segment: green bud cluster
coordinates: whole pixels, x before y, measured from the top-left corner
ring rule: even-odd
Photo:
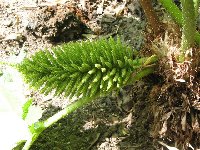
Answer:
[[[25,81],[37,90],[39,90],[41,93],[48,94],[53,91],[55,96],[59,96],[61,94],[72,97],[75,96],[79,97],[80,95],[92,97],[98,94],[100,95],[104,95],[114,89],[120,88],[128,83],[131,77],[131,74],[143,65],[146,59],[139,59],[133,60],[133,51],[126,45],[121,42],[118,37],[116,41],[112,38],[108,39],[102,39],[94,41],[72,42],[55,47],[49,50],[41,50],[37,52],[30,58],[25,58],[22,63],[17,66],[19,71],[24,75]]]

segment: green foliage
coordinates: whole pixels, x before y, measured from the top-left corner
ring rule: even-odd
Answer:
[[[200,45],[200,35],[196,30],[196,20],[198,15],[199,1],[200,0],[190,0],[192,1],[185,0],[181,0],[182,10],[181,12],[174,3],[170,0],[159,0],[160,2],[171,16],[175,21],[175,22],[181,26],[182,26],[182,36],[181,49],[181,53],[179,57],[179,61],[182,62],[186,59],[185,57],[186,51],[194,45],[194,42],[196,42],[196,44]]]
[[[0,72],[0,78],[3,74],[2,70],[1,69]]]
[[[195,38],[194,34],[196,30],[195,12],[194,4],[193,1],[183,0],[181,0],[182,8],[183,25],[182,33],[182,37],[181,50],[182,54],[180,56],[180,61],[184,61],[185,57],[186,50],[187,50],[193,46],[194,42],[194,36]]]
[[[38,137],[41,132],[54,123],[81,107],[89,103],[97,97],[104,96],[110,92],[111,90],[118,89],[125,85],[130,84],[153,72],[154,64],[158,58],[154,55],[150,57],[133,59],[133,51],[127,46],[121,43],[120,39],[115,40],[112,38],[108,39],[102,39],[95,41],[73,42],[55,47],[50,50],[38,51],[30,58],[26,58],[19,64],[15,67],[24,75],[25,81],[37,90],[44,94],[48,94],[53,91],[55,96],[59,96],[60,94],[64,94],[64,96],[77,97],[80,98],[43,122],[37,122],[32,124],[29,128],[31,133],[31,137],[25,143],[23,150],[28,150],[32,144]],[[24,107],[25,115],[29,108],[29,101]]]
[[[194,4],[195,14],[196,19],[198,17],[198,13],[199,5],[199,0],[193,0]]]
[[[24,76],[26,81],[33,87],[41,92],[41,93],[48,94],[53,91],[55,91],[54,95],[57,96],[63,93],[65,96],[69,96],[71,97],[76,96],[78,97],[82,94],[83,97],[91,97],[97,95],[104,95],[114,89],[119,88],[123,86],[128,84],[131,78],[131,74],[141,68],[147,59],[148,58],[143,58],[134,60],[132,59],[133,55],[133,51],[128,47],[126,45],[122,44],[119,38],[115,41],[112,37],[108,40],[106,39],[102,39],[95,41],[85,41],[80,43],[78,42],[73,42],[52,48],[51,50],[41,50],[36,53],[30,58],[26,58],[22,63],[18,65],[18,69]]]
[[[184,26],[183,19],[181,18],[183,18],[181,10],[179,10],[179,8],[174,4],[172,0],[159,0],[159,1],[169,14],[174,20],[178,25],[183,26]],[[197,31],[194,33],[192,32],[191,34],[195,34],[194,36],[196,44],[200,45],[200,35]],[[194,5],[195,9],[198,9],[196,8],[199,6],[199,2],[198,1],[200,0],[192,0],[194,1]],[[198,14],[194,15],[197,16],[197,15]],[[193,11],[192,9],[191,11]],[[195,12],[197,11],[195,10]],[[188,23],[190,23],[189,21]]]
[[[22,114],[22,119],[25,120],[28,113],[30,107],[32,103],[32,99],[30,99],[26,102],[25,103],[22,108],[23,113]]]
[[[182,25],[182,13],[172,0],[159,0],[159,1],[166,10],[170,15],[176,22],[177,24]]]
[[[43,131],[45,127],[44,128],[44,124],[45,123],[41,122],[37,121],[39,122],[34,123],[30,126],[29,127],[30,130],[32,134],[34,134],[39,133]]]

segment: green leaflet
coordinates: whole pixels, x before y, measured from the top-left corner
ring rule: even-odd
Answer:
[[[121,69],[122,68],[124,67],[124,63],[120,60],[117,60],[118,65]]]
[[[22,115],[22,119],[25,120],[28,113],[30,107],[32,103],[32,99],[30,99],[26,102],[25,103],[22,108],[23,112]]]
[[[110,62],[105,62],[105,65],[110,69],[112,69],[113,66],[112,65]]]
[[[83,63],[81,67],[78,69],[82,72],[86,72],[90,70],[91,68],[91,66],[85,63]]]
[[[147,65],[154,63],[155,61],[154,57],[146,58],[138,58],[134,60],[132,59],[133,55],[133,51],[126,45],[121,43],[120,39],[115,40],[112,38],[107,39],[102,39],[94,41],[72,42],[55,47],[50,50],[39,51],[34,54],[31,58],[27,58],[22,61],[17,67],[19,71],[23,74],[25,79],[30,85],[38,90],[42,93],[47,94],[55,90],[54,96],[58,96],[63,93],[66,96],[70,96],[70,98],[74,96],[87,96],[104,95],[116,88],[120,88],[128,83],[131,79],[131,75],[133,72],[137,72],[138,67],[140,70]],[[138,80],[140,77],[136,76]],[[144,76],[143,73],[141,77]]]
[[[110,73],[109,76],[114,76],[116,74],[117,70],[116,68],[113,68]]]
[[[100,72],[102,71],[98,71],[92,82],[97,82],[101,80],[102,73]]]

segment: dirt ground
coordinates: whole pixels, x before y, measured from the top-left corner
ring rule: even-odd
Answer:
[[[173,121],[173,115],[183,117],[183,112],[181,112],[183,101],[190,98],[194,99],[198,99],[194,94],[189,97],[185,98],[184,95],[188,95],[188,92],[193,93],[184,85],[174,85],[168,86],[164,85],[165,80],[161,76],[154,74],[138,82],[131,86],[124,87],[119,93],[112,93],[106,97],[96,100],[91,104],[61,120],[43,132],[31,148],[31,150],[78,150],[90,150],[143,150],[166,149],[156,141],[163,140],[164,134],[172,134],[174,133],[164,131],[164,122]],[[117,0],[113,1],[107,0],[70,0],[45,0],[9,0],[11,1],[0,0],[0,59],[4,61],[8,61],[11,54],[17,56],[22,52],[26,52],[28,57],[38,50],[52,47],[66,42],[79,40],[94,39],[98,37],[120,36],[122,41],[128,44],[134,49],[140,50],[146,41],[144,32],[146,25],[146,21],[138,0]],[[39,106],[45,110],[42,119],[49,117],[68,104],[67,98],[56,98],[51,95],[45,96],[40,94],[36,91],[29,89],[25,97],[34,97],[34,104]],[[178,114],[164,108],[163,106],[180,110]],[[173,139],[173,136],[164,142],[174,146]],[[177,98],[177,103],[172,103],[176,100],[169,100],[169,99]],[[195,116],[199,110],[195,108],[194,112]],[[166,113],[166,118],[161,119],[162,115]],[[198,141],[195,135],[194,140]],[[181,124],[179,120],[176,124]],[[174,132],[178,131],[174,128]],[[167,93],[167,95],[162,94]]]

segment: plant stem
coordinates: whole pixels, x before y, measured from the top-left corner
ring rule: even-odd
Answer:
[[[16,67],[16,64],[8,62],[0,61],[0,65],[8,65],[6,66]]]
[[[176,22],[177,23],[180,25],[182,25],[182,14],[178,7],[173,2],[172,0],[159,0],[159,1],[162,5],[167,11],[170,15]]]
[[[185,59],[185,54],[188,49],[192,47],[194,43],[195,31],[196,31],[195,16],[194,4],[193,1],[187,0],[181,0],[182,8],[182,17],[183,21],[182,23],[183,25],[182,34],[181,51],[180,60],[182,63]]]
[[[153,68],[155,67],[154,63],[158,61],[158,57],[155,55],[150,56],[152,57],[148,57],[144,63],[142,68],[137,73],[132,75],[133,76],[131,80],[131,83],[133,83],[152,73],[153,73],[155,69]]]
[[[86,98],[81,98],[77,100],[73,103],[68,106],[51,117],[49,118],[45,121],[44,122],[44,127],[47,128],[62,118],[66,117],[68,115],[81,107],[82,107],[87,104],[91,102],[91,101],[95,99],[95,97],[84,97]]]
[[[194,4],[195,14],[196,19],[198,17],[198,13],[199,5],[199,0],[193,0]]]
[[[99,92],[94,96],[92,97],[84,97],[77,100],[62,110],[53,115],[53,116],[42,122],[37,122],[31,125],[29,128],[31,135],[27,141],[26,142],[22,150],[29,150],[29,149],[34,142],[45,129],[49,127],[55,123],[59,120],[65,117],[71,113],[84,106],[92,101],[98,97],[102,97],[106,95],[106,92],[104,95]],[[142,59],[142,58],[137,61],[142,61],[141,67],[133,78],[132,77],[131,83],[132,83],[146,76],[154,71],[154,66],[151,64],[154,64],[158,59],[156,55],[152,55],[151,57],[146,58]],[[115,89],[114,87],[113,91]],[[144,59],[144,63],[143,61]]]
[[[153,73],[154,71],[154,70],[153,66],[148,66],[150,67],[147,67],[143,69],[140,71],[138,71],[136,75],[134,74],[133,73],[131,81],[132,83],[137,81],[146,76],[149,74]]]
[[[140,3],[142,7],[147,18],[148,22],[152,28],[153,32],[157,35],[159,35],[161,33],[162,29],[161,23],[160,22],[154,10],[152,5],[152,1],[150,0],[140,0]]]
[[[35,135],[31,135],[26,142],[22,150],[29,150],[31,146],[37,138],[38,138],[39,134],[33,134]]]
[[[47,120],[43,122],[43,124],[39,130],[34,132],[31,137],[27,140],[22,150],[29,150],[29,149],[34,142],[39,136],[42,131],[44,131],[44,130],[52,125],[59,120],[65,117],[71,113],[75,111],[81,107],[82,107],[87,104],[91,102],[91,101],[95,99],[95,97],[83,97],[85,98],[81,98],[77,100],[73,103],[68,106],[51,117],[47,119]]]
[[[178,8],[172,1],[173,0],[159,0],[159,1],[166,10],[178,25],[182,26],[183,25],[182,18],[182,14],[180,10]],[[197,44],[200,45],[200,34],[196,31],[194,37]],[[192,0],[188,0],[190,1]]]

